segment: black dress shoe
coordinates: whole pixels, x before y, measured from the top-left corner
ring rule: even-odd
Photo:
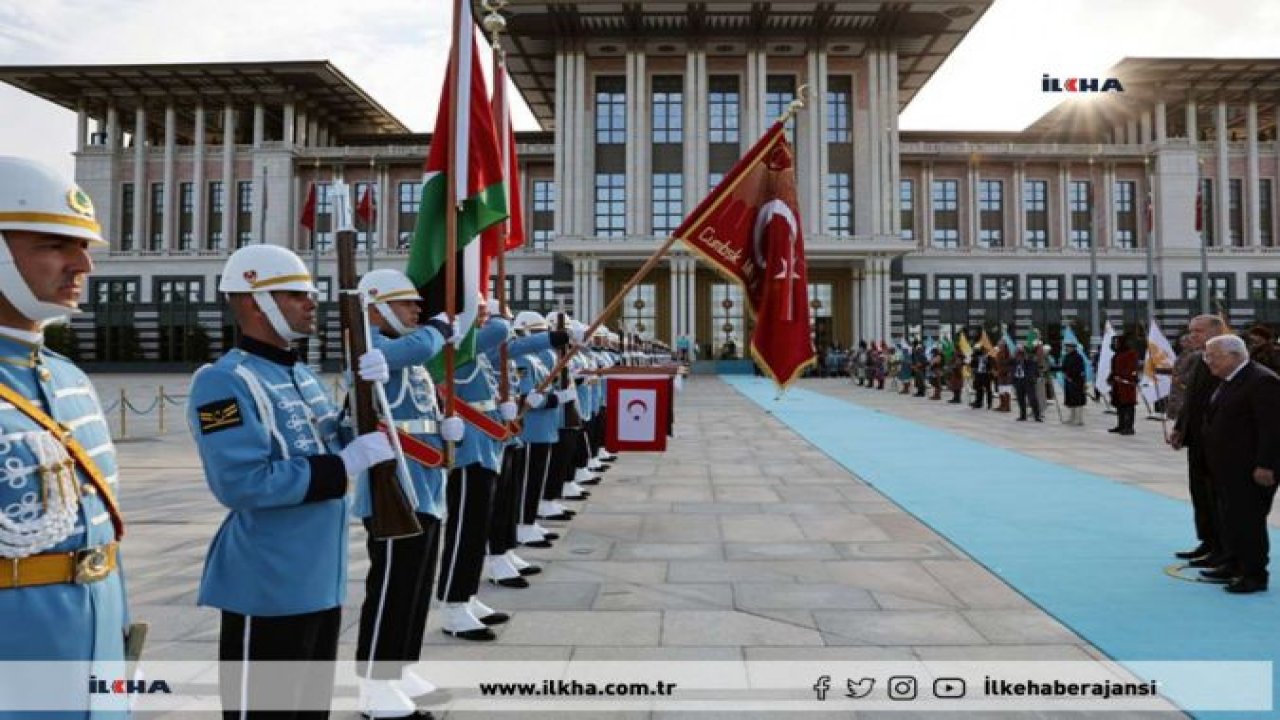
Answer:
[[[1122,428],[1116,427],[1117,428],[1112,428],[1107,430],[1107,432],[1112,433],[1120,433],[1122,432]]]
[[[1190,568],[1213,569],[1219,568],[1223,566],[1224,562],[1222,558],[1210,554],[1195,558],[1189,561],[1186,566]]]
[[[1135,430],[1131,429],[1119,430],[1118,434],[1122,436],[1131,436],[1135,435]]]
[[[521,576],[531,576],[539,574],[542,572],[542,567],[535,565],[529,565],[518,569]]]
[[[540,540],[521,543],[519,544],[523,547],[546,549],[553,547],[552,543],[547,539]]]
[[[550,541],[554,541],[560,539],[560,534],[553,532],[545,532],[543,536],[545,540]]]
[[[1184,551],[1179,551],[1174,553],[1175,557],[1179,559],[1190,560],[1203,557],[1210,554],[1211,548],[1204,543],[1200,543],[1195,549]]]
[[[1199,571],[1200,578],[1205,581],[1220,584],[1225,584],[1231,582],[1236,579],[1237,575],[1234,569],[1223,566],[1211,569]]]
[[[491,583],[501,587],[516,589],[524,589],[530,586],[528,581],[521,576],[516,577],[496,579],[490,579]],[[480,621],[484,622],[483,617]]]
[[[571,520],[575,513],[571,513],[571,511],[567,511],[556,515],[546,516],[540,516],[539,520],[556,521],[567,521]]]
[[[496,640],[497,636],[490,628],[483,628],[460,631],[443,630],[444,634],[461,639],[484,642]]]
[[[595,478],[578,482],[578,485],[583,486],[592,486],[597,485],[601,482],[601,478],[595,476]]]
[[[1248,594],[1258,592],[1266,591],[1268,584],[1266,580],[1250,577],[1240,577],[1225,586],[1224,590],[1229,593],[1236,594]]]
[[[383,720],[434,720],[434,715],[428,711],[422,710],[417,710],[411,714]],[[372,720],[371,716],[367,713],[361,713],[361,716],[367,720]]]
[[[1038,416],[1034,418],[1035,422],[1043,422],[1043,418]]]
[[[508,622],[510,619],[510,615],[503,612],[494,612],[478,619],[487,626],[499,625]]]
[[[1026,421],[1027,419],[1027,417],[1023,416],[1016,419],[1019,421]]]
[[[562,496],[561,500],[576,501],[582,501],[588,499],[592,493],[586,491],[582,491],[579,495],[571,496]]]

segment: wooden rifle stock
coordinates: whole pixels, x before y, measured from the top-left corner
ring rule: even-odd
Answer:
[[[357,290],[358,285],[356,269],[356,241],[354,232],[339,232],[337,238],[340,297],[339,304],[345,364],[353,379],[348,400],[356,435],[377,431],[378,419],[375,409],[373,384],[359,379],[358,360],[367,350],[365,325],[368,321]],[[406,496],[396,473],[395,460],[381,463],[368,469],[371,510],[370,534],[374,539],[383,540],[420,535],[422,531],[413,507]]]
[[[582,419],[576,402],[564,404],[565,424],[566,429],[577,429],[582,427]],[[560,372],[560,389],[574,389],[575,386],[566,362]],[[558,315],[557,330],[566,332],[566,315],[563,311]],[[571,351],[567,345],[559,350],[562,357]]]

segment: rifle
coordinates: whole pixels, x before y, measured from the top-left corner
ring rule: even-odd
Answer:
[[[578,429],[582,427],[582,420],[576,402],[564,405],[565,421],[565,429]],[[560,385],[561,389],[571,389],[575,387],[567,365],[563,358],[570,352],[567,346],[559,349],[561,357]],[[558,315],[557,330],[566,331],[566,314],[562,311]]]
[[[361,434],[378,431],[378,418],[374,408],[375,384],[360,380],[357,372],[358,358],[370,348],[367,316],[357,288],[355,231],[337,232],[339,286],[341,290],[339,304],[345,365],[352,378],[351,392],[348,399],[356,433]],[[397,461],[386,461],[368,469],[371,506],[372,510],[370,532],[373,539],[382,540],[416,536],[423,532],[414,510],[397,475]]]

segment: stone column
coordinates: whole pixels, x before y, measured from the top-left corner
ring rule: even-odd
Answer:
[[[262,101],[255,101],[253,111],[253,129],[252,144],[254,149],[258,149],[262,146],[265,136],[265,109]]]
[[[77,101],[76,138],[75,148],[77,152],[82,152],[87,145],[88,125],[89,115],[82,101]]]
[[[980,226],[979,213],[980,173],[977,163],[971,160],[967,168],[963,198],[963,206],[966,210],[964,232],[968,239],[961,237],[960,247],[979,247],[979,230]]]
[[[816,175],[819,185],[818,193],[819,212],[817,226],[820,234],[831,234],[831,229],[827,224],[827,216],[823,204],[826,194],[826,188],[830,174],[830,159],[826,141],[827,134],[830,130],[827,125],[827,115],[823,109],[829,89],[829,57],[826,49],[822,46],[817,53],[818,102],[812,105],[809,112],[819,116]],[[851,89],[849,101],[850,131],[852,141],[855,94]],[[854,183],[854,174],[850,172],[850,195],[851,203],[855,194]],[[850,225],[850,234],[854,234],[854,228]]]
[[[1102,188],[1094,188],[1094,198],[1101,197],[1101,206],[1095,214],[1094,241],[1099,249],[1115,246],[1114,228],[1115,210],[1114,192],[1115,176],[1115,163],[1107,162],[1103,167],[1101,182]],[[1133,200],[1140,219],[1143,215],[1144,204],[1140,201],[1142,185],[1145,181],[1145,177],[1142,182],[1135,184],[1135,196]],[[1144,231],[1139,221],[1135,239],[1138,246],[1143,246]]]
[[[760,119],[757,115],[760,106],[758,98],[762,97],[764,92],[764,81],[758,75],[759,66],[757,59],[759,52],[749,41],[746,57],[745,79],[741,112],[741,125],[740,140],[744,152],[760,133],[759,126]]]
[[[139,105],[135,112],[135,126],[132,140],[134,153],[133,185],[134,189],[133,208],[133,233],[135,250],[148,248],[147,237],[147,199],[149,195],[149,187],[147,176],[147,115],[145,107]]]
[[[1194,144],[1198,142],[1198,117],[1197,104],[1195,98],[1188,98],[1184,109],[1185,117],[1186,134],[1189,141]]]
[[[801,197],[806,199],[799,211],[816,220],[817,234],[825,234],[825,198],[826,176],[819,174],[820,152],[826,148],[825,123],[826,78],[819,76],[818,50],[811,48],[806,54],[806,73],[816,93],[816,102],[811,104],[809,112],[800,114],[797,120],[797,190]]]
[[[192,245],[192,249],[199,250],[205,248],[206,228],[207,224],[206,215],[206,121],[203,103],[197,102],[194,113],[193,134],[193,162],[191,179],[193,184]]]
[[[917,246],[923,249],[932,247],[932,238],[934,226],[934,211],[932,197],[932,190],[934,175],[932,163],[926,161],[921,168],[921,174],[920,187],[917,198],[919,204],[921,208],[920,223],[921,231]]]
[[[1157,144],[1163,144],[1167,138],[1167,107],[1164,99],[1158,99],[1155,105],[1155,140]]]
[[[1025,164],[1018,160],[1014,165],[1012,179],[1012,186],[1008,194],[1009,200],[1008,206],[1012,212],[1012,219],[1011,228],[1012,236],[1006,244],[1011,247],[1020,247],[1024,245],[1025,237],[1025,215],[1023,211],[1025,172]]]
[[[282,137],[283,143],[287,146],[292,146],[296,141],[296,107],[294,101],[290,100],[285,103],[283,107],[282,130],[283,135]]]
[[[229,250],[235,248],[236,239],[235,230],[235,208],[237,197],[235,182],[235,127],[236,119],[234,106],[229,100],[224,107],[223,118],[222,178],[223,196],[222,227],[223,247]]]
[[[1225,99],[1218,99],[1216,106],[1215,120],[1216,150],[1216,174],[1214,200],[1215,232],[1220,246],[1230,245],[1229,180],[1229,152],[1227,119],[1228,109]]]
[[[1140,134],[1139,141],[1144,145],[1149,144],[1152,140],[1152,117],[1150,111],[1144,111],[1141,115],[1139,119]]]
[[[863,283],[864,271],[861,266],[850,264],[850,296],[855,304],[854,312],[850,312],[850,336],[854,345],[863,338],[862,331],[866,326],[866,305],[862,287]]]
[[[1247,157],[1245,187],[1245,233],[1243,245],[1257,247],[1261,245],[1261,224],[1259,178],[1258,113],[1258,107],[1255,99],[1251,98],[1248,100],[1246,125]]]
[[[116,106],[112,104],[107,107],[106,122],[106,131],[107,135],[106,146],[109,152],[114,155],[120,149],[120,131],[119,114]]]
[[[165,129],[163,171],[162,249],[167,252],[175,248],[176,211],[180,204],[176,200],[176,109],[171,102],[166,105],[164,117]]]
[[[1058,177],[1058,210],[1056,219],[1058,226],[1059,247],[1067,247],[1071,246],[1070,235],[1070,169],[1068,163],[1060,163]],[[1049,246],[1053,246],[1052,241]]]

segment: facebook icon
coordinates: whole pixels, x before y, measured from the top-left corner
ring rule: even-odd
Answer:
[[[831,677],[828,675],[823,675],[818,678],[813,688],[819,701],[825,701],[827,693],[829,692],[830,688]]]

